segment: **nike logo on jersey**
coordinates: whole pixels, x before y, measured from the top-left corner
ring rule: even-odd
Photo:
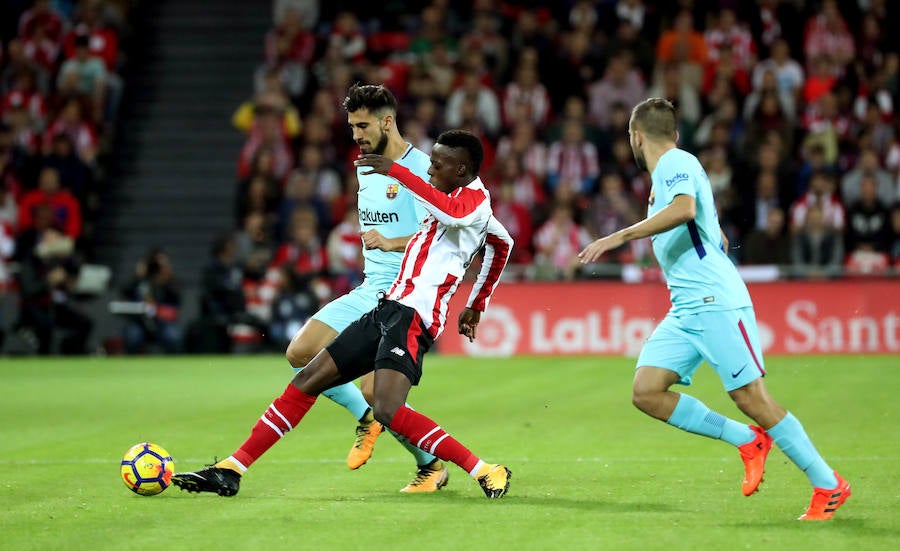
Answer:
[[[405,351],[399,348],[399,347],[395,347],[389,351],[400,357],[402,357],[405,355]]]
[[[736,372],[732,372],[731,374],[732,378],[736,378],[746,369],[747,365],[746,363],[741,369]]]

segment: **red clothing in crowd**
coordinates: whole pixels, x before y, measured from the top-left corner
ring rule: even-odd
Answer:
[[[74,239],[78,238],[82,230],[82,216],[80,206],[76,198],[67,190],[60,190],[50,196],[41,190],[37,189],[26,193],[19,204],[19,232],[32,227],[34,210],[37,206],[46,204],[50,206],[54,213],[54,219],[58,227],[68,236]]]

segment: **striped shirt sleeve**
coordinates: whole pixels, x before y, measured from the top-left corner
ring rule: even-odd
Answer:
[[[491,216],[487,229],[485,245],[485,255],[480,271],[467,302],[467,307],[477,311],[482,312],[486,309],[490,298],[499,282],[500,276],[511,254],[513,244],[513,240],[507,230],[495,217]]]
[[[422,201],[426,209],[441,223],[450,227],[460,227],[470,225],[478,215],[476,213],[478,207],[488,199],[483,189],[473,189],[466,187],[459,188],[448,195],[438,190],[398,163],[393,163],[388,171],[388,175],[396,179]]]

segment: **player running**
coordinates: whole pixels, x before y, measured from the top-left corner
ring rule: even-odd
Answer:
[[[304,367],[254,426],[248,439],[229,458],[196,472],[175,473],[172,483],[190,492],[210,492],[229,497],[238,493],[241,476],[259,457],[301,421],[320,393],[374,371],[373,386],[374,417],[381,423],[442,460],[454,462],[476,479],[488,498],[501,498],[508,490],[511,473],[505,466],[485,463],[426,416],[404,404],[410,389],[420,381],[423,357],[443,330],[450,301],[474,256],[485,247],[484,261],[466,305],[459,317],[459,332],[474,341],[481,313],[486,308],[511,251],[512,238],[492,214],[488,192],[477,175],[483,158],[483,149],[477,137],[465,131],[448,131],[439,136],[430,158],[430,186],[405,167],[385,156],[365,154],[356,162],[358,167],[372,167],[360,173],[389,175],[408,188],[430,213],[410,240],[405,251],[398,276],[376,307],[349,325]]]
[[[362,233],[365,279],[359,287],[327,304],[302,327],[289,344],[286,354],[289,363],[298,371],[350,324],[377,305],[379,292],[387,291],[399,271],[404,249],[409,239],[418,229],[427,212],[405,187],[401,186],[393,179],[380,174],[364,174],[357,168],[359,186],[358,197],[359,220]],[[399,132],[396,121],[397,101],[391,92],[382,85],[352,85],[343,103],[353,138],[362,153],[384,155],[423,179],[427,179],[429,156],[407,143]],[[371,377],[364,377],[361,382],[362,391],[349,381],[323,392],[327,397],[346,408],[358,421],[356,440],[348,455],[347,464],[350,469],[360,468],[371,456],[374,444],[384,427],[374,419],[369,403],[364,395],[372,399]],[[394,433],[400,443],[414,456],[418,468],[415,477],[401,492],[427,492],[436,491],[447,484],[449,472],[441,461]]]
[[[638,358],[633,387],[633,404],[640,410],[685,431],[726,441],[738,448],[746,469],[741,491],[748,496],[756,492],[763,476],[765,460],[773,442],[807,475],[814,488],[811,503],[799,520],[828,520],[851,494],[850,484],[828,466],[813,445],[799,421],[770,396],[762,380],[765,373],[753,307],[747,288],[725,253],[728,243],[720,229],[708,177],[696,157],[677,148],[676,111],[668,100],[653,97],[634,107],[629,125],[630,144],[638,167],[651,173],[652,184],[647,219],[590,243],[578,256],[584,264],[595,261],[607,251],[620,247],[625,242],[650,236],[654,250],[670,290],[672,308],[647,341]],[[695,398],[668,390],[674,384],[690,385],[692,375],[704,358],[717,373],[739,409],[761,426],[749,426],[722,416]]]

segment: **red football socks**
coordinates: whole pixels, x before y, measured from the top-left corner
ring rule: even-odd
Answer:
[[[432,420],[404,405],[400,407],[394,415],[390,429],[408,438],[411,443],[419,448],[432,454],[443,460],[452,462],[468,472],[473,470],[479,459],[469,450],[446,432]]]
[[[298,424],[315,402],[316,396],[309,395],[289,384],[282,395],[275,400],[267,409],[264,414],[254,426],[249,437],[231,456],[247,468],[279,440]]]

